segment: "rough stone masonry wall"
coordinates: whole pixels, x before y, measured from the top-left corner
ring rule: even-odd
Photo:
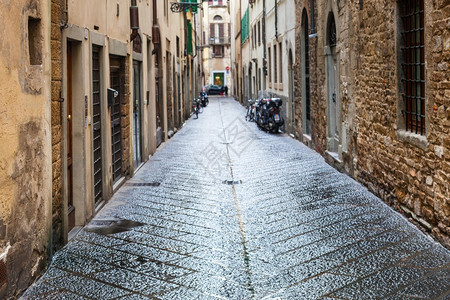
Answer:
[[[51,0],[51,58],[52,62],[51,95],[52,104],[51,102],[52,150],[52,230],[53,240],[52,251],[54,252],[64,245],[63,212],[63,196],[62,143],[62,103],[59,102],[62,91],[62,36],[60,26],[63,20],[64,0]]]
[[[296,7],[295,5],[297,19],[295,48],[296,46],[296,55],[294,67],[294,92],[295,114],[295,136],[300,139],[304,131],[302,121],[303,106],[302,105],[302,91],[303,87],[302,80],[302,60],[303,54],[301,50],[302,27],[302,17],[303,9],[306,8],[308,15],[308,24],[309,30],[308,34],[312,34],[316,33],[316,28],[313,30],[311,22],[311,16],[312,10],[310,6],[310,1],[296,0]],[[318,133],[322,131],[315,126],[322,124],[323,128],[323,116],[320,116],[319,112],[320,102],[318,95],[317,83],[318,79],[317,64],[317,37],[309,38],[309,48],[310,78],[310,84],[311,134],[312,144],[305,140],[303,142],[307,143],[318,152],[323,154],[325,150],[320,142]],[[315,20],[317,20],[317,13],[316,13]],[[313,10],[317,12],[317,7]]]
[[[396,35],[397,13],[396,2],[384,0],[365,1],[363,10],[359,12],[354,11],[359,40],[356,44],[359,53],[355,95],[357,106],[355,117],[358,123],[357,142],[358,161],[356,178],[368,186],[370,190],[398,209],[407,213],[426,228],[446,246],[450,247],[450,203],[450,133],[450,73],[448,67],[450,56],[450,38],[449,34],[450,14],[450,5],[448,1],[425,1],[426,62],[427,66],[426,85],[426,116],[428,125],[426,135],[429,144],[425,150],[397,138],[397,130],[401,114],[397,110],[398,101],[401,101],[398,90],[399,85],[397,71]]]
[[[443,0],[425,0],[426,27],[427,99],[427,135],[428,147],[424,150],[397,137],[401,114],[397,109],[400,101],[397,54],[397,36],[398,10],[396,2],[387,0],[365,1],[361,10],[358,2],[344,0],[316,1],[315,18],[317,37],[310,39],[311,128],[312,148],[327,158],[327,121],[326,60],[324,50],[329,3],[335,5],[338,36],[337,48],[340,56],[339,94],[341,101],[341,120],[348,123],[347,153],[343,153],[343,164],[328,160],[332,164],[361,182],[373,192],[398,210],[412,217],[412,221],[427,229],[445,245],[449,248],[450,200],[450,74],[449,70],[450,50],[450,2]],[[296,137],[301,138],[302,101],[301,90],[301,17],[304,6],[310,14],[309,1],[296,0],[297,25],[296,30],[296,60],[294,74],[296,113]]]
[[[315,48],[310,47],[310,52],[314,50],[315,54],[310,56],[315,56],[315,61],[310,63],[310,72],[313,76],[311,78],[312,85],[311,86],[311,136],[313,144],[313,148],[320,154],[325,155],[327,148],[327,116],[326,112],[327,106],[326,81],[326,58],[324,54],[325,36],[325,30],[326,26],[325,22],[328,12],[326,9],[327,5],[327,1],[324,0],[320,1],[316,1],[316,5],[315,10],[317,37],[309,40],[314,40],[315,44]]]

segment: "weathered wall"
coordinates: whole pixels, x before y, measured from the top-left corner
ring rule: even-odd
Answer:
[[[426,100],[426,134],[421,136],[405,133],[402,127],[401,99],[399,76],[398,53],[398,8],[396,2],[383,0],[365,1],[361,10],[359,4],[344,0],[316,1],[316,19],[317,37],[310,38],[311,96],[311,113],[312,127],[311,142],[304,137],[301,124],[302,114],[300,55],[297,55],[295,74],[297,127],[297,136],[325,157],[329,163],[357,179],[392,206],[416,220],[422,228],[427,229],[445,245],[449,247],[450,221],[450,150],[450,72],[448,72],[450,56],[450,36],[448,32],[450,2],[425,0]],[[344,149],[337,159],[328,154],[327,133],[329,122],[327,112],[326,25],[329,11],[335,11],[337,34],[337,49],[339,57],[339,104],[341,123],[348,128],[347,135],[340,137]],[[297,1],[297,16],[296,47],[300,53],[301,12],[304,6],[310,13],[309,2]]]
[[[374,192],[390,203],[407,212],[427,228],[446,245],[450,246],[450,115],[450,74],[447,69],[450,58],[450,36],[447,31],[450,20],[450,3],[446,1],[425,1],[425,6],[426,100],[426,134],[418,138],[426,141],[418,144],[404,139],[399,119],[402,115],[398,107],[400,96],[398,89],[399,84],[397,62],[396,26],[398,9],[395,2],[379,1],[366,5],[358,20],[360,64],[358,67],[361,71],[356,78],[358,87],[357,93],[358,113],[356,117],[358,124],[357,152],[358,150],[357,178],[364,183]]]
[[[19,0],[0,3],[0,68],[0,196],[0,255],[5,263],[7,278],[0,278],[0,298],[14,298],[33,281],[45,265],[50,243],[51,203],[51,174],[50,97],[50,40],[49,5],[47,1]],[[29,46],[28,25],[29,17],[38,20],[33,36]]]
[[[63,212],[63,187],[62,156],[63,150],[62,135],[62,102],[60,102],[62,95],[62,78],[63,74],[62,69],[62,34],[60,25],[63,20],[63,15],[65,0],[51,0],[51,62],[52,66],[51,81],[51,120],[52,142],[52,224],[53,252],[60,248],[64,243]]]

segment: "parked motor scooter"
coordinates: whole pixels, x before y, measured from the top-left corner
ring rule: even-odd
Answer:
[[[274,133],[278,132],[281,127],[284,123],[284,119],[282,117],[280,113],[280,109],[282,105],[282,100],[279,98],[264,98],[259,101],[257,108],[257,118],[256,120],[259,127],[267,131]]]
[[[203,107],[206,107],[209,103],[208,95],[204,92],[201,92],[200,95],[201,103]]]

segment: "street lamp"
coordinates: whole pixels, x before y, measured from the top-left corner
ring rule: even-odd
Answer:
[[[202,6],[201,5],[202,2],[208,1],[206,0],[201,0],[201,3],[199,3],[196,2],[196,0],[191,0],[191,2],[171,2],[171,6],[170,8],[172,12],[177,13],[185,12],[190,9],[192,9],[192,12],[197,12],[198,8]]]

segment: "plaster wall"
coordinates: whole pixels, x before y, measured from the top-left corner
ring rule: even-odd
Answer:
[[[0,191],[0,256],[4,257],[7,277],[5,283],[0,283],[0,298],[14,298],[32,282],[47,263],[48,252],[51,239],[51,201],[52,179],[51,173],[50,76],[50,3],[46,1],[31,1],[19,0],[0,3],[0,37],[0,108],[0,182],[2,187]],[[39,63],[32,65],[30,58],[28,28],[29,17],[40,20],[34,48],[30,45],[31,52],[38,51],[42,55]]]

